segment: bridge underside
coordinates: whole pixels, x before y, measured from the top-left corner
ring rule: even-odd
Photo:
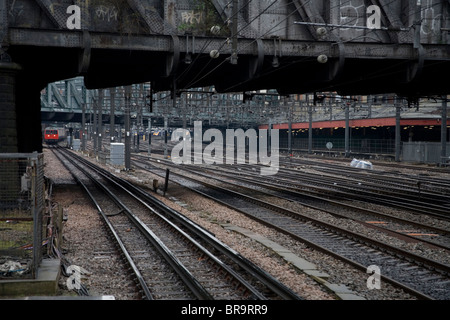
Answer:
[[[410,98],[447,94],[449,89],[444,77],[450,74],[450,51],[448,30],[450,25],[450,2],[430,0],[425,4],[412,0],[387,1],[381,0],[338,0],[326,1],[286,0],[270,1],[180,0],[74,1],[81,7],[80,26],[70,31],[71,11],[66,10],[75,3],[68,0],[53,1],[49,0],[1,0],[0,5],[0,74],[8,91],[0,99],[1,112],[8,115],[1,119],[0,133],[5,136],[0,143],[0,151],[32,152],[42,150],[40,130],[40,92],[48,83],[83,75],[87,89],[114,87],[150,81],[155,92],[170,90],[175,94],[184,89],[213,85],[218,92],[238,92],[265,89],[276,89],[281,94],[327,91],[336,91],[342,95],[371,94],[393,92]],[[363,28],[369,23],[368,5],[379,7],[381,28],[368,30]],[[310,23],[325,24],[324,33]],[[331,25],[345,25],[345,28],[327,27]],[[217,33],[212,33],[216,26],[222,26]]]
[[[412,59],[400,59],[395,57],[375,58],[371,59],[330,57],[326,63],[322,64],[317,61],[317,56],[314,52],[309,56],[294,56],[278,57],[274,66],[274,56],[239,55],[237,64],[230,64],[228,55],[222,55],[213,60],[208,53],[189,56],[196,63],[186,64],[186,53],[179,55],[176,65],[173,64],[173,55],[169,52],[162,52],[122,50],[91,50],[90,65],[86,72],[80,73],[80,49],[44,48],[29,46],[31,47],[11,47],[8,52],[21,69],[16,75],[16,103],[20,118],[17,125],[19,152],[40,151],[41,141],[36,132],[38,126],[36,121],[40,107],[40,92],[48,83],[77,76],[83,75],[88,89],[113,87],[151,81],[153,90],[160,91],[172,90],[176,93],[181,90],[195,87],[214,86],[217,92],[239,92],[266,89],[277,89],[280,94],[335,91],[342,95],[371,94],[393,92],[405,97],[414,98],[424,96],[448,94],[448,83],[441,76],[450,74],[450,60],[426,60],[419,62]]]
[[[107,88],[145,82],[152,82],[155,91],[180,90],[198,87],[215,86],[217,92],[239,92],[266,89],[277,89],[280,94],[333,91],[348,95],[371,94],[393,92],[409,97],[447,94],[449,89],[446,80],[440,77],[450,73],[450,45],[448,49],[449,60],[425,59],[421,62],[411,58],[398,58],[392,55],[382,58],[336,58],[330,57],[326,63],[322,64],[317,61],[317,55],[313,52],[308,56],[289,56],[277,58],[277,66],[274,66],[274,57],[269,55],[260,58],[250,55],[239,55],[237,64],[230,64],[228,54],[212,60],[209,53],[190,55],[190,59],[195,59],[195,63],[190,64],[186,63],[186,54],[180,54],[179,61],[171,74],[167,76],[168,62],[172,57],[171,53],[123,50],[95,50],[91,51],[90,66],[87,72],[79,72],[80,49],[50,49],[30,47],[11,48],[9,52],[14,58],[14,62],[23,67],[21,73],[37,88],[41,89],[51,82],[83,75],[87,89]],[[412,57],[414,50],[410,49]],[[28,58],[33,56],[33,62]]]

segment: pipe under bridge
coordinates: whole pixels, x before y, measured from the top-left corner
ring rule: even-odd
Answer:
[[[448,94],[448,84],[442,79],[448,76],[450,69],[450,0],[319,0],[315,1],[303,0],[99,0],[0,0],[0,128],[0,152],[29,152],[41,150],[40,129],[40,92],[48,83],[83,75],[87,89],[106,88],[149,82],[156,91],[170,90],[174,96],[189,88],[214,86],[217,92],[237,92],[265,89],[275,89],[281,94],[323,91],[336,91],[343,95],[393,92],[412,99],[423,96]]]

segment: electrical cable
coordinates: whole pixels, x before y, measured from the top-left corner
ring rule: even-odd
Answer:
[[[194,78],[184,87],[193,87],[196,83],[200,81],[209,75],[216,70],[226,62],[229,60],[225,59],[210,71],[199,79]],[[265,13],[270,8],[279,0],[275,0],[268,6],[263,10],[249,22],[239,30],[238,29],[237,34],[236,36],[240,34],[240,32],[250,26],[253,21],[254,21]],[[198,74],[202,74],[200,73],[207,68],[207,67],[211,62],[211,60],[208,60],[208,61],[203,67]],[[218,49],[219,53],[221,49],[227,44],[227,40],[226,39]],[[251,0],[244,6],[246,6],[253,0]],[[241,10],[237,10],[238,13]],[[231,17],[234,18],[234,15]],[[232,37],[234,36],[236,35],[232,35]]]
[[[199,79],[192,79],[191,82],[186,85],[186,87],[193,87],[195,84],[211,74],[225,63],[228,62],[228,59],[225,59],[213,69],[208,72],[208,73],[204,75]],[[249,26],[250,26],[253,21],[254,21],[267,11],[271,7],[278,1],[276,0],[273,2],[267,7],[263,10],[249,22],[243,27],[238,31],[238,34],[243,30]],[[278,23],[275,27],[277,26],[288,19],[291,15],[298,11],[299,10],[296,10],[290,14],[282,21]],[[270,31],[274,29],[274,27],[273,26],[270,30],[266,31],[267,32],[259,37],[260,38],[261,38],[268,34]],[[226,43],[225,41],[217,50],[220,52],[220,51]],[[253,45],[256,41],[256,39],[254,40],[248,44],[248,46]],[[307,3],[311,2],[311,0],[307,0],[309,1]],[[202,69],[203,71],[206,67],[206,66]],[[288,5],[292,3],[292,2],[288,4]],[[239,55],[239,50],[238,53]],[[200,71],[199,74],[201,73]]]
[[[187,69],[180,74],[176,76],[178,77],[174,80],[177,81],[187,73],[195,64],[201,56],[205,51],[208,46],[213,41],[211,38],[210,40],[205,42],[199,53],[196,56]],[[227,26],[228,26],[228,21],[232,21],[236,14],[232,14],[230,18],[229,18],[225,21],[223,23],[219,28],[221,29]],[[250,0],[240,8],[237,10],[237,14],[245,7],[249,5],[253,0]],[[207,64],[203,66],[203,71],[207,66],[211,61],[212,60],[208,60]],[[233,0],[231,0],[224,6],[227,7],[231,4]],[[251,24],[247,24],[248,25],[244,27],[246,28]],[[221,44],[223,45],[219,48],[222,48],[224,44]],[[222,15],[222,12],[218,14]],[[225,42],[226,44],[226,39]]]
[[[298,59],[287,64],[260,75],[263,76],[267,76],[274,72],[279,72],[279,70],[292,67],[294,65],[301,62],[304,62],[312,59],[309,57]],[[381,73],[384,70],[377,70],[370,74],[369,73],[370,78],[368,77],[365,78],[371,79],[375,79],[378,77],[374,75]],[[386,69],[390,69],[401,65],[407,63],[404,61],[402,61],[397,64],[384,68]],[[362,37],[359,35],[351,39],[346,40],[339,43],[344,43],[351,42],[360,37]],[[246,81],[243,81],[228,88],[224,91],[228,91],[235,87],[236,87],[244,83]],[[383,46],[384,49],[387,46],[398,46],[398,43],[394,43]],[[330,88],[329,86],[327,87],[320,88],[315,91],[322,91]],[[360,81],[359,79],[357,80],[349,81],[347,84],[355,83]],[[373,33],[377,31],[376,29],[371,29],[367,34]],[[430,8],[421,8],[421,13]],[[409,15],[409,17],[416,14],[415,12]],[[396,1],[390,1],[388,5],[394,2]],[[322,53],[326,53],[325,51]]]
[[[195,64],[207,47],[212,41],[211,39],[210,41],[205,43],[201,51],[195,58],[192,64],[187,69],[177,76],[177,80],[181,79]],[[224,60],[224,61],[206,74],[199,78],[194,78],[184,87],[189,87],[193,86],[200,81],[211,74],[228,60]],[[258,18],[270,7],[275,4],[275,0],[271,5],[261,12],[242,28],[239,30],[238,35],[245,28],[246,28],[254,21]],[[283,68],[288,68],[297,63],[305,61],[311,58],[303,58],[291,62],[274,71],[280,70]],[[373,33],[377,30],[371,30],[365,35],[358,35],[351,39],[341,42],[344,43],[351,42],[359,38],[364,37],[368,38],[368,34]],[[438,3],[433,3],[431,5],[423,6],[420,10],[422,16],[425,11],[431,9],[435,6],[441,5]],[[297,9],[283,20],[269,30],[265,34],[266,36],[269,32],[273,32],[277,26],[287,19],[293,14],[299,10]],[[372,79],[376,79],[378,75],[387,69],[383,70],[377,70],[368,75]],[[403,18],[404,21],[409,21],[409,18],[416,14],[415,10],[411,10],[409,15]],[[343,3],[339,2],[332,8],[343,7],[347,4],[351,4],[351,1]],[[250,0],[240,8],[238,12],[250,3],[253,0]],[[393,68],[406,62],[401,62],[397,65],[394,65],[386,68]],[[270,75],[270,71],[260,75],[265,76]],[[309,1],[301,5],[303,7],[312,2]],[[356,21],[357,17],[352,20],[346,23],[351,23]],[[396,1],[391,1],[385,6],[388,6]],[[399,44],[387,44],[386,46],[394,46]],[[312,20],[317,16],[310,16],[309,19]],[[318,90],[325,90],[329,87],[324,87]],[[226,43],[225,41],[220,48],[222,48]],[[291,5],[293,1],[286,4],[287,5]],[[168,98],[168,96],[160,99],[160,100]],[[231,3],[233,1],[229,1],[227,5]],[[205,64],[202,70],[206,68]],[[240,82],[239,85],[245,82]],[[317,15],[321,18],[323,16]],[[207,64],[211,62],[209,60]],[[231,87],[226,90],[233,88]]]

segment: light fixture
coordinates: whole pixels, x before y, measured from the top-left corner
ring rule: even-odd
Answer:
[[[326,35],[327,33],[327,29],[323,27],[320,27],[316,29],[316,31],[317,35],[322,36]]]
[[[213,60],[214,59],[218,58],[220,54],[219,51],[214,49],[215,50],[211,50],[210,52],[210,56]]]
[[[317,61],[322,64],[323,64],[327,63],[328,59],[329,58],[325,55],[320,55],[317,57]]]

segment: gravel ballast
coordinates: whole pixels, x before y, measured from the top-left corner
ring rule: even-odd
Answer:
[[[359,297],[370,300],[378,300],[415,299],[410,295],[386,283],[382,283],[381,289],[367,289],[367,280],[370,275],[356,269],[344,263],[315,250],[302,243],[262,225],[237,212],[175,184],[171,184],[165,197],[150,190],[152,179],[159,179],[163,183],[161,178],[140,170],[117,173],[114,167],[102,166],[122,177],[148,188],[150,193],[211,232],[220,240],[271,274],[304,298],[310,300],[329,300],[338,299],[335,294],[315,279],[297,269],[269,248],[254,240],[239,233],[226,229],[223,225],[232,225],[250,230],[286,248],[296,255],[316,265],[320,271],[329,275],[328,283],[346,287]],[[118,300],[131,300],[138,299],[132,281],[123,269],[125,264],[112,252],[115,252],[96,210],[89,199],[74,182],[71,176],[49,149],[45,149],[46,174],[55,184],[53,198],[54,202],[64,207],[67,218],[64,227],[64,253],[67,260],[89,271],[82,281],[92,295],[112,295]],[[63,276],[60,285],[62,294],[73,294],[67,290]]]

